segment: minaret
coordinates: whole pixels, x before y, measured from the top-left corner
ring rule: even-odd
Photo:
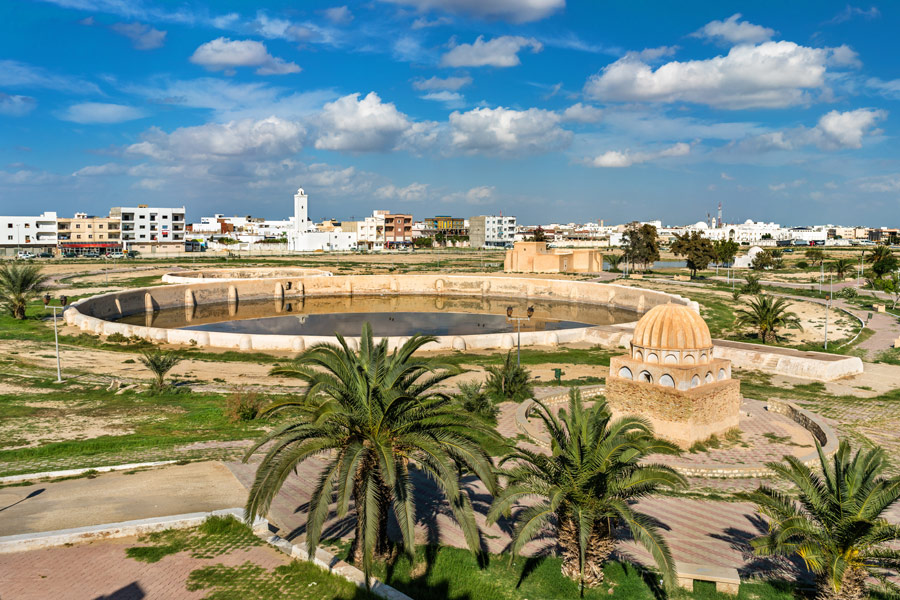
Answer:
[[[299,188],[294,197],[294,228],[298,233],[308,231],[308,197],[304,192],[303,188]]]
[[[720,229],[723,225],[722,210],[722,205],[721,200],[718,204],[718,226]]]

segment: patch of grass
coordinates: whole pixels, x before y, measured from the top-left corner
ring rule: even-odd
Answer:
[[[156,562],[166,556],[188,550],[193,558],[213,558],[237,550],[264,545],[264,542],[257,537],[248,526],[231,515],[225,516],[209,516],[199,527],[192,529],[170,529],[141,536],[137,542],[149,545],[126,548],[126,556],[147,563]]]
[[[377,596],[357,587],[352,583],[313,564],[294,560],[290,564],[277,567],[272,571],[268,571],[260,566],[249,562],[233,567],[218,564],[197,569],[189,575],[186,587],[188,591],[209,590],[205,600],[267,600],[275,598],[294,600],[377,600]]]
[[[622,353],[605,349],[599,346],[586,349],[576,349],[562,348],[552,351],[546,351],[531,349],[521,349],[521,364],[528,366],[539,366],[549,364],[567,364],[609,366],[611,357]],[[503,362],[505,354],[501,352],[489,354],[476,354],[458,352],[441,356],[441,361],[457,365],[476,365],[480,366],[497,365]]]

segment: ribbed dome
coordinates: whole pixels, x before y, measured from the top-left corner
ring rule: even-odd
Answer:
[[[703,349],[712,347],[711,336],[707,325],[700,315],[689,308],[679,304],[668,303],[654,307],[639,320],[634,329],[632,344],[642,348],[666,350]]]

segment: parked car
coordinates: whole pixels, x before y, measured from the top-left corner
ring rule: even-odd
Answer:
[[[16,256],[17,259],[27,260],[28,259],[33,259],[37,257],[32,253],[28,251],[19,251]]]
[[[784,248],[782,251],[785,253],[793,253],[794,251],[794,249],[792,248]]]
[[[111,252],[107,254],[104,256],[108,259],[122,259],[127,258],[125,254],[121,252]]]
[[[131,250],[126,253],[126,257],[129,258],[135,258],[139,255],[139,251]]]
[[[91,251],[93,252],[87,252],[80,255],[84,258],[100,258],[100,254],[97,252]]]
[[[76,252],[70,251],[66,251],[62,253],[62,257],[65,258],[76,258],[77,256]]]
[[[38,254],[39,259],[40,258],[53,258],[54,256],[52,252],[45,251]]]

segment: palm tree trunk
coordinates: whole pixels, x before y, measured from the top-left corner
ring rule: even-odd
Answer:
[[[17,303],[14,307],[14,318],[18,320],[24,320],[26,316],[25,312],[26,308],[24,303],[20,304]]]
[[[856,567],[851,567],[846,570],[843,577],[839,591],[835,591],[832,587],[829,579],[825,577],[821,578],[817,583],[817,589],[816,600],[866,600],[869,596],[867,592],[865,583],[867,576],[866,570]]]
[[[359,517],[363,506],[364,490],[363,481],[373,469],[378,471],[377,460],[370,453],[361,463],[355,478],[353,495],[357,518],[355,525],[354,538],[351,544],[350,556],[354,564],[361,566],[363,562],[364,549],[363,544],[363,519]],[[391,491],[384,483],[379,473],[377,477],[379,487],[378,532],[373,553],[374,557],[383,559],[388,557],[390,553],[390,546],[387,529],[391,497]]]
[[[603,568],[615,548],[615,542],[611,535],[607,521],[598,521],[594,526],[585,549],[585,561],[583,575],[580,571],[579,537],[574,521],[568,518],[561,518],[559,527],[558,538],[563,560],[561,570],[563,575],[576,581],[581,581],[585,587],[591,588],[601,585],[604,581],[604,575]]]

